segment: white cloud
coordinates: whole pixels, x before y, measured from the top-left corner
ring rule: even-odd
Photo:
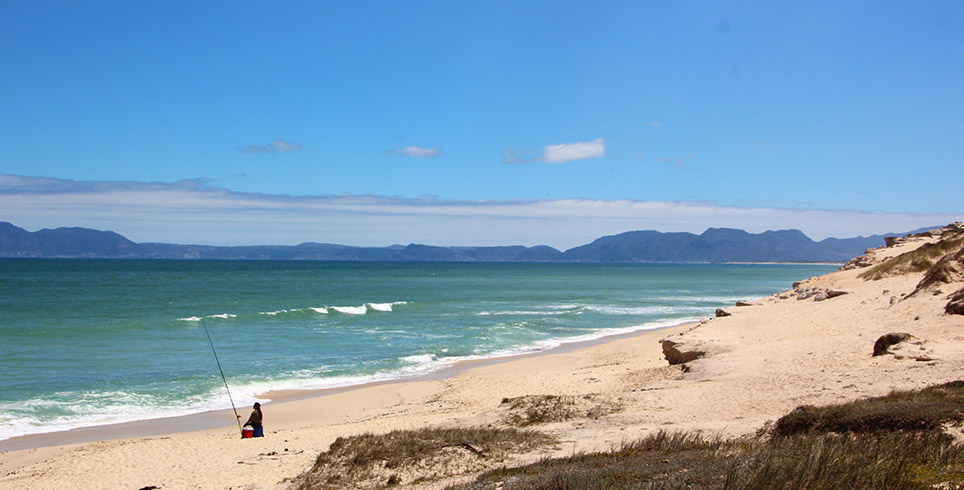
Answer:
[[[756,233],[768,230],[796,228],[817,240],[830,236],[847,237],[905,231],[964,219],[964,215],[935,213],[925,214],[767,208],[746,208],[691,202],[573,199],[476,201],[446,201],[431,197],[401,198],[366,195],[289,196],[234,192],[209,186],[205,180],[186,180],[173,183],[93,182],[0,174],[0,219],[31,230],[63,226],[77,226],[116,231],[135,241],[222,245],[293,244],[310,241],[366,246],[417,243],[437,245],[550,245],[562,250],[588,243],[599,237],[633,230],[648,229],[700,233],[710,227],[734,227]]]
[[[413,158],[428,158],[443,155],[444,152],[436,148],[428,148],[416,146],[407,146],[405,147],[386,151],[386,153],[397,154]]]
[[[552,164],[556,164],[579,160],[599,158],[606,156],[606,145],[603,137],[592,141],[557,144],[545,146],[542,150],[504,150],[505,163],[511,164],[528,163],[534,162]]]
[[[578,160],[598,158],[605,156],[606,149],[604,139],[600,138],[589,142],[582,142],[551,145],[545,147],[545,151],[540,160],[546,163],[561,163]]]
[[[276,140],[271,143],[271,147],[277,151],[282,153],[286,153],[294,151],[299,151],[305,149],[302,145],[298,143],[281,140]]]

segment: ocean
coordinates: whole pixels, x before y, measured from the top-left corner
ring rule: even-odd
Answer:
[[[0,439],[81,427],[198,413],[231,407],[206,331],[210,334],[236,406],[247,407],[267,391],[318,389],[421,376],[457,362],[538,352],[567,343],[596,339],[611,335],[660,328],[713,315],[716,308],[790,288],[792,282],[835,270],[837,266],[814,264],[590,264],[213,261],[37,260],[0,259],[0,368],[4,374],[0,389]]]

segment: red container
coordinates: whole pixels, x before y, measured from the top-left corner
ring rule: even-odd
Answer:
[[[241,435],[242,439],[251,438],[253,438],[253,435],[254,431],[252,427],[243,427],[241,433]]]

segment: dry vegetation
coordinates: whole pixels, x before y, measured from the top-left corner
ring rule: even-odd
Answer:
[[[859,277],[866,280],[875,280],[898,275],[923,272],[930,269],[943,257],[955,251],[960,250],[964,242],[964,236],[953,239],[947,239],[932,243],[923,245],[916,249],[885,261],[860,274]]]
[[[300,490],[312,490],[354,488],[382,488],[402,483],[413,483],[436,480],[464,473],[476,472],[498,464],[505,457],[513,453],[523,453],[555,442],[551,437],[537,432],[514,429],[481,428],[451,429],[434,428],[408,431],[394,431],[380,435],[368,434],[338,438],[327,451],[320,454],[311,470],[297,478],[290,488]]]
[[[795,410],[755,436],[726,441],[693,433],[659,433],[606,453],[586,454],[544,461],[520,468],[494,470],[479,476],[474,482],[450,488],[458,490],[610,489],[615,488],[666,489],[686,488],[731,489],[847,489],[858,488],[897,489],[964,488],[964,448],[940,429],[945,424],[960,424],[964,417],[964,382],[959,381],[919,391],[894,393],[888,396],[823,408],[808,407]]]
[[[607,453],[589,454],[545,461],[521,468],[496,470],[482,475],[474,482],[451,488],[451,490],[487,490],[499,488],[509,490],[594,489],[860,489],[928,489],[943,482],[946,488],[962,488],[958,482],[964,481],[964,449],[952,445],[948,437],[934,432],[902,432],[879,434],[846,434],[821,433],[783,438],[750,437],[726,442],[696,434],[669,434],[661,432],[638,442]]]
[[[957,381],[916,391],[895,392],[885,397],[872,398],[848,404],[819,407],[801,406],[779,419],[772,430],[776,436],[788,436],[815,431],[840,433],[855,432],[891,431],[895,430],[916,431],[939,430],[944,424],[964,422],[964,381]]]
[[[554,422],[559,422],[577,418],[597,419],[603,416],[618,412],[623,408],[618,403],[600,399],[600,397],[592,395],[574,396],[539,395],[529,395],[521,397],[502,399],[502,406],[508,410],[503,420],[507,425],[521,427]]]

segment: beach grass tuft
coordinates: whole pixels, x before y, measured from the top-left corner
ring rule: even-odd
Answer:
[[[327,452],[320,453],[311,469],[297,478],[290,488],[300,490],[322,490],[344,488],[381,488],[419,481],[430,481],[470,471],[478,471],[509,454],[525,452],[554,443],[553,437],[536,432],[511,428],[478,428],[431,428],[416,430],[398,430],[383,434],[364,434],[336,439]]]
[[[554,422],[559,422],[577,418],[596,419],[623,410],[619,403],[603,399],[594,395],[572,396],[550,395],[529,395],[503,399],[501,405],[507,412],[503,419],[507,425],[519,427],[523,427]]]

